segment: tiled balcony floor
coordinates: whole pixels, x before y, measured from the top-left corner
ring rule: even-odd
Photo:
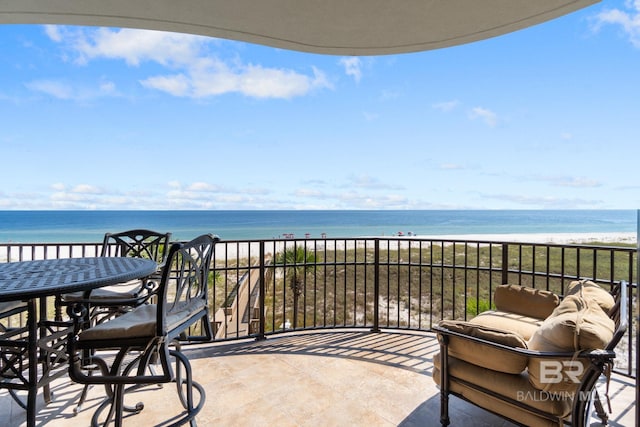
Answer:
[[[194,378],[206,388],[206,405],[197,418],[200,426],[439,426],[439,392],[431,379],[432,355],[439,350],[434,334],[410,332],[331,331],[282,335],[265,340],[210,344],[187,349],[194,371]],[[95,408],[101,400],[103,389],[96,387],[91,389],[89,400],[77,416],[73,416],[73,408],[82,387],[65,380],[54,385],[55,400],[46,407],[39,396],[41,407],[36,421],[39,426],[88,426]],[[181,411],[173,385],[167,383],[162,389],[152,385],[129,396],[129,403],[143,401],[146,407],[141,413],[125,419],[125,426],[149,426],[164,425]],[[635,382],[617,375],[612,378],[610,392],[613,408],[610,421],[611,426],[635,426]],[[510,426],[506,421],[453,397],[450,406],[451,426]],[[25,425],[24,411],[15,404],[5,391],[0,391],[0,425],[12,427]]]

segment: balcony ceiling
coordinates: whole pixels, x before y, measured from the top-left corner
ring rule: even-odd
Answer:
[[[237,40],[293,50],[334,55],[374,55],[413,52],[440,48],[467,43],[500,35],[550,20],[598,2],[598,0],[380,0],[102,0],[1,0],[0,5],[0,24],[61,24],[91,26],[126,27],[188,33]]]

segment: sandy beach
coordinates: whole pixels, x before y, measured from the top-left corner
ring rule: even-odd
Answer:
[[[435,235],[429,236],[408,236],[398,237],[378,236],[389,241],[388,249],[403,247],[413,240],[428,239],[439,241],[459,240],[464,241],[505,242],[551,244],[584,244],[607,243],[636,244],[637,236],[635,232],[610,232],[608,233],[544,233],[500,234]],[[86,257],[98,256],[99,244],[78,245],[73,243],[52,245],[22,243],[0,244],[0,262],[23,260],[33,260],[51,258]],[[265,246],[266,253],[280,252],[286,247],[290,247],[304,243],[309,250],[341,250],[356,247],[363,248],[365,241],[376,238],[376,236],[358,237],[359,238],[318,240],[312,239],[266,241]],[[245,258],[257,256],[259,252],[259,242],[233,242],[225,243],[224,241],[216,246],[216,259],[222,259]],[[397,240],[397,244],[392,243]]]
[[[411,242],[423,239],[430,239],[436,241],[465,241],[504,242],[551,244],[583,244],[606,243],[635,244],[637,235],[633,232],[620,232],[618,233],[558,233],[552,234],[548,233],[530,234],[480,234],[458,235],[413,236],[407,237],[371,236],[342,239],[331,239],[321,240],[309,239],[269,241],[265,243],[265,253],[272,255],[287,248],[304,245],[310,250],[339,250],[368,247],[373,248],[372,239],[379,237],[389,243],[380,245],[386,249],[392,250],[408,247]],[[240,244],[231,243],[227,245],[223,243],[216,245],[216,259],[248,258],[257,256],[259,252],[259,244],[244,242]]]
[[[499,241],[512,242],[541,243],[562,244],[590,244],[595,242],[618,243],[626,243],[624,244],[636,243],[637,235],[635,232],[609,232],[607,233],[540,233],[518,234],[479,234],[457,235],[433,236],[416,236],[421,238],[468,240]]]

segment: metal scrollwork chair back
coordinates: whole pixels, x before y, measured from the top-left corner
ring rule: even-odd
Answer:
[[[88,306],[88,322],[95,325],[130,310],[131,308],[148,302],[155,293],[159,277],[152,276],[124,284],[110,286],[93,290],[88,297],[79,292],[63,295],[55,301],[59,307],[72,305],[81,302]],[[105,233],[100,256],[105,257],[109,256],[132,257],[150,259],[158,262],[158,272],[162,270],[168,254],[171,233],[163,233],[142,229],[137,229],[114,233]]]

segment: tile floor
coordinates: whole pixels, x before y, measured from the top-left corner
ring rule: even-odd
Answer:
[[[263,341],[248,340],[241,342],[218,343],[189,348],[188,353],[194,369],[194,378],[206,388],[206,405],[197,418],[198,426],[369,426],[439,426],[439,394],[431,378],[432,356],[439,349],[434,334],[413,332],[391,332],[373,333],[347,330],[273,336]],[[54,383],[54,401],[46,406],[41,399],[37,422],[39,426],[55,427],[62,426],[78,427],[90,425],[90,419],[103,394],[101,387],[92,387],[88,400],[79,414],[74,416],[73,410],[82,387],[67,380]],[[125,426],[157,426],[168,425],[167,421],[181,412],[173,384],[166,384],[161,388],[150,386],[129,396],[129,403],[144,401],[145,407],[142,413],[125,418]],[[613,406],[610,422],[612,426],[635,426],[635,381],[617,375],[612,379],[610,392]],[[511,426],[508,422],[453,397],[450,406],[451,426]],[[25,426],[24,412],[4,391],[0,391],[0,425],[10,427]]]

